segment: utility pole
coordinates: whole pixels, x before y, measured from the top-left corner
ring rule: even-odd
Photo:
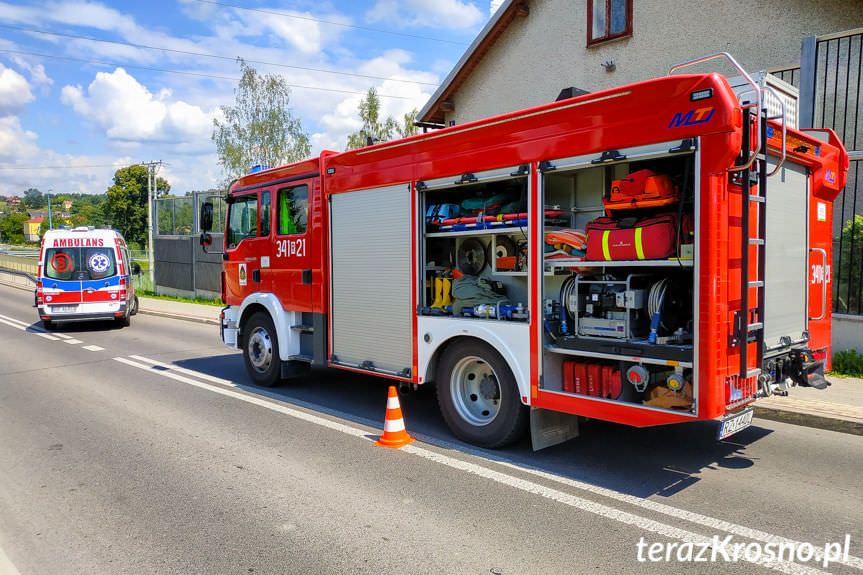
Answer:
[[[162,162],[158,161],[142,162],[141,165],[147,166],[148,170],[148,262],[150,283],[155,292],[154,265],[153,234],[153,230],[155,219],[153,215],[154,201],[154,194],[157,193],[156,176],[160,167]]]
[[[53,229],[52,221],[51,198],[51,193],[53,190],[53,188],[49,188],[47,193],[48,205],[49,225],[49,229]]]

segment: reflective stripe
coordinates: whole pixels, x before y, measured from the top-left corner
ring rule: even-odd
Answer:
[[[384,433],[391,432],[396,432],[405,430],[404,419],[400,418],[396,420],[392,420],[386,419],[384,423]]]
[[[603,256],[606,261],[611,261],[611,257],[608,244],[611,230],[604,230],[602,238],[602,246]]]
[[[400,408],[399,400],[397,396],[393,396],[395,397],[388,397],[387,402],[387,404],[386,408],[389,409],[395,409]]]
[[[643,228],[639,227],[638,226],[635,230],[635,238],[634,240],[637,257],[640,260],[644,260],[645,258],[643,250],[642,239],[642,232]]]

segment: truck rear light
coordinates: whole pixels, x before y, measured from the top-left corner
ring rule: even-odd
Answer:
[[[220,278],[221,297],[222,303],[227,305],[226,296],[226,289],[225,272],[222,270]]]
[[[42,281],[41,280],[37,282],[36,289],[36,297],[37,305],[44,305],[44,297],[43,292]]]
[[[127,290],[125,278],[121,277],[119,280],[119,297],[120,301],[125,301],[127,294]]]

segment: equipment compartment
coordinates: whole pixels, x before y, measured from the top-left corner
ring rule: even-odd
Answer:
[[[419,314],[459,317],[524,321],[528,319],[527,303],[528,249],[528,165],[416,183],[422,199],[423,229],[421,256],[425,272],[425,283],[419,308]],[[549,223],[560,223],[561,213],[549,214]]]
[[[542,201],[571,215],[572,228],[544,227],[543,287],[544,319],[543,390],[599,400],[638,404],[655,408],[695,411],[695,310],[694,275],[697,238],[692,223],[695,210],[695,141],[684,141],[545,162],[542,177]],[[656,234],[637,222],[660,222],[664,227]]]

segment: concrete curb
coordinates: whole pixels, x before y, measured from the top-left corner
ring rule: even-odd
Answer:
[[[140,297],[139,300],[139,307],[138,314],[150,315],[200,323],[219,326],[220,322],[211,318],[204,317],[185,314],[181,315],[165,311],[144,309],[140,308]]]
[[[856,421],[836,418],[810,413],[760,406],[756,404],[754,417],[759,418],[813,428],[855,435],[863,436],[863,423]]]

